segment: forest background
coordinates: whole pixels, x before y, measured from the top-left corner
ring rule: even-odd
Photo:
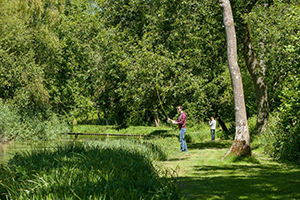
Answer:
[[[45,140],[54,139],[67,132],[76,124],[89,124],[116,125],[120,128],[137,125],[151,126],[165,124],[167,116],[176,116],[176,105],[183,105],[188,116],[188,126],[206,123],[211,115],[217,118],[226,139],[234,132],[234,109],[233,94],[226,53],[226,39],[221,8],[218,1],[152,0],[126,0],[118,1],[96,0],[0,0],[0,128],[1,142],[12,140]],[[300,127],[299,123],[300,81],[299,69],[300,53],[300,1],[276,0],[272,1],[264,0],[236,0],[231,2],[233,11],[238,44],[238,62],[242,75],[249,127],[252,140],[259,135],[265,138],[265,151],[273,157],[300,163]]]

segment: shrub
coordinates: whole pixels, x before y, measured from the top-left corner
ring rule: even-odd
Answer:
[[[271,125],[267,133],[267,137],[269,140],[267,147],[267,152],[275,158],[287,161],[295,162],[300,164],[300,122],[299,118],[300,114],[300,83],[298,79],[294,76],[290,76],[286,82],[285,86],[282,91],[282,96],[280,96],[281,101],[281,105],[278,110],[273,119],[274,121],[270,123]],[[272,144],[272,147],[269,145]]]
[[[12,138],[14,136],[16,137],[21,129],[20,118],[16,111],[14,110],[10,107],[2,102],[1,98],[0,100],[0,143],[2,142],[6,142]]]
[[[54,113],[49,110],[45,114],[41,112],[20,112],[16,109],[0,101],[0,142],[5,142],[13,139],[17,141],[36,140],[48,140],[57,139],[62,137],[64,133],[68,132],[70,128],[63,118],[61,118]]]

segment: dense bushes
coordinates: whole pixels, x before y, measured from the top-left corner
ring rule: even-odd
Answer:
[[[37,140],[48,140],[57,139],[61,137],[63,133],[68,132],[70,127],[65,121],[55,114],[49,110],[45,112],[25,112],[23,111],[20,115],[20,110],[10,106],[0,101],[0,138],[1,142],[6,142],[12,139],[16,141]]]
[[[274,154],[275,156],[285,160],[292,161],[296,162],[300,164],[300,122],[299,118],[300,114],[300,86],[299,79],[291,75],[289,79],[286,83],[283,89],[281,99],[282,103],[279,109],[280,114],[279,115],[279,119],[276,131],[274,133],[276,140],[274,144],[275,149]]]
[[[5,142],[12,138],[14,134],[16,136],[17,136],[22,128],[20,122],[20,118],[16,112],[7,105],[3,104],[2,100],[0,98],[0,142]]]
[[[265,144],[266,144],[265,148],[266,152],[276,159],[280,159],[286,161],[294,162],[300,164],[300,122],[299,118],[300,114],[300,85],[299,80],[294,76],[290,76],[289,80],[285,81],[285,86],[282,90],[282,94],[280,97],[282,103],[278,110],[278,112],[271,117],[269,123],[269,127],[265,134],[266,141]]]

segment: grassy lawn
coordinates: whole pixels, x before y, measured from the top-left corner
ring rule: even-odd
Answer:
[[[153,127],[130,127],[125,130],[117,130],[113,127],[89,126],[77,126],[75,131],[89,133],[94,132],[144,134],[150,136],[140,139],[131,137],[114,139],[110,138],[103,141],[99,138],[79,138],[74,144],[72,140],[70,145],[34,150],[17,154],[6,164],[0,166],[0,199],[132,199],[168,199],[172,200],[184,198],[188,200],[209,199],[249,199],[253,200],[260,199],[279,199],[283,200],[300,199],[300,166],[276,162],[265,155],[259,141],[252,142],[253,154],[251,158],[238,159],[231,156],[221,159],[232,144],[232,140],[222,140],[210,141],[209,129],[201,130],[195,129],[188,132],[190,139],[188,143],[188,152],[180,153],[179,148],[178,130],[170,127],[157,128]]]
[[[258,148],[253,150],[253,158],[241,160],[236,160],[232,157],[228,157],[222,160],[222,157],[230,147],[232,141],[219,141],[213,142],[209,141],[188,145],[189,149],[189,153],[176,153],[170,156],[168,160],[158,163],[162,166],[176,170],[178,178],[178,183],[187,200],[188,199],[280,199],[284,200],[291,199],[300,199],[300,170],[299,166],[292,166],[273,161],[267,157],[262,153],[262,149]]]
[[[286,200],[293,199],[300,199],[300,166],[295,166],[277,162],[263,154],[263,149],[257,145],[258,141],[252,142],[253,155],[250,159],[238,160],[232,157],[228,157],[222,160],[223,156],[231,146],[232,142],[231,140],[224,141],[219,139],[213,142],[210,139],[209,129],[205,129],[202,125],[194,130],[189,130],[187,135],[191,135],[193,139],[189,141],[188,145],[189,153],[180,153],[179,148],[178,133],[177,129],[168,127],[160,129],[145,127],[132,127],[123,131],[134,134],[140,133],[155,136],[149,140],[163,147],[162,151],[166,153],[167,157],[167,161],[155,161],[159,168],[166,168],[177,176],[179,186],[186,199],[190,200],[199,199],[278,199]],[[84,126],[78,126],[77,129],[84,129]],[[112,129],[106,130],[111,131]]]

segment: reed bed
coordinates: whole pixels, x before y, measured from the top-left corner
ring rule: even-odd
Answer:
[[[166,156],[158,145],[147,141],[129,139],[125,140],[116,140],[103,142],[99,141],[89,142],[73,142],[68,145],[60,146],[50,149],[34,149],[16,155],[5,164],[0,166],[0,199],[32,199],[66,199],[70,200],[81,199],[152,199],[170,199],[174,200],[183,198],[179,190],[174,177],[165,171],[156,169],[153,164],[155,160],[164,160]]]

